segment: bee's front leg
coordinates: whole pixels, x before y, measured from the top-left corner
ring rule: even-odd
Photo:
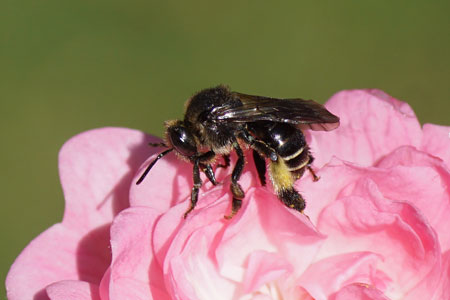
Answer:
[[[202,164],[204,163],[200,164],[202,170],[205,174],[209,180],[213,185],[217,185],[218,184],[216,180],[214,172],[210,164]]]
[[[199,163],[199,159],[198,158],[194,160],[193,169],[193,178],[194,184],[192,188],[191,195],[191,203],[189,209],[185,212],[184,217],[185,219],[189,213],[194,209],[197,203],[199,190],[202,185],[202,181],[200,177]]]
[[[199,160],[201,169],[205,174],[209,180],[213,185],[217,185],[217,183],[214,172],[209,162],[213,159],[216,155],[214,151],[211,150],[207,152],[202,154],[197,157]]]
[[[212,150],[207,152],[199,155],[196,155],[190,159],[193,161],[193,178],[194,184],[192,188],[191,195],[191,201],[190,208],[183,214],[185,219],[189,213],[194,209],[197,203],[199,190],[202,185],[202,181],[200,177],[200,167],[202,168],[206,175],[209,180],[215,185],[217,184],[214,173],[210,164],[206,164],[203,162],[207,162],[214,158],[215,154]]]

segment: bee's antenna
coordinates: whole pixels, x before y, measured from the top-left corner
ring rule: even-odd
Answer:
[[[165,143],[161,142],[162,143],[149,143],[148,145],[152,147],[163,147],[168,148],[168,147]]]
[[[144,179],[147,175],[151,169],[155,164],[158,160],[173,150],[173,148],[171,148],[169,149],[164,151],[159,154],[150,164],[146,169],[139,179],[137,180],[136,185],[140,184]]]

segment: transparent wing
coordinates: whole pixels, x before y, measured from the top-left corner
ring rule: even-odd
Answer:
[[[242,105],[236,106],[236,104],[224,104],[213,109],[208,116],[209,121],[214,123],[227,122],[245,122],[268,121],[294,124],[297,128],[325,131],[333,130],[339,126],[339,118],[331,113],[322,105],[311,100],[295,99],[280,99],[257,96],[249,95],[233,92],[233,95],[241,101]]]

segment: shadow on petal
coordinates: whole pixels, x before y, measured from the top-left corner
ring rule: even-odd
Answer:
[[[104,274],[111,262],[110,237],[110,224],[106,224],[90,231],[81,239],[76,250],[76,263],[79,276],[79,280],[97,284],[99,284]]]

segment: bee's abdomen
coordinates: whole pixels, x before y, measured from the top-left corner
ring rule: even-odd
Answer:
[[[295,156],[289,159],[282,157],[286,164],[289,170],[289,171],[294,172],[299,170],[303,168],[309,163],[309,159],[310,157],[308,149],[305,149],[306,147],[299,149],[303,151],[300,152]]]
[[[294,173],[302,172],[305,166],[309,163],[310,157],[309,149],[306,143],[303,133],[292,125],[288,124],[276,124],[270,131],[272,145],[281,158],[284,160],[288,170]]]

